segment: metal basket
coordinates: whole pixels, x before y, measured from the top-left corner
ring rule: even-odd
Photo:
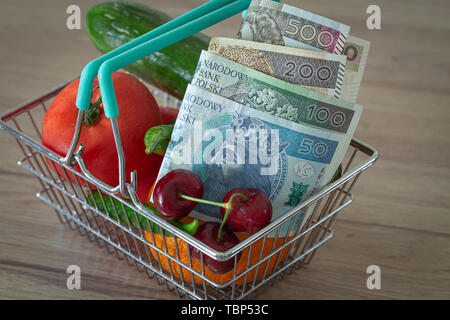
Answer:
[[[36,176],[42,189],[35,195],[54,209],[61,223],[67,225],[110,253],[116,253],[119,260],[125,259],[130,266],[136,266],[137,270],[143,272],[181,297],[193,299],[240,299],[253,297],[256,292],[264,288],[303,265],[309,264],[318,248],[334,236],[331,226],[338,212],[355,200],[351,192],[360,174],[377,160],[378,153],[375,149],[359,140],[353,139],[342,164],[343,176],[327,186],[256,234],[244,240],[236,246],[225,252],[217,252],[176,228],[156,215],[121,198],[104,190],[101,186],[91,182],[88,177],[64,164],[59,156],[41,144],[41,125],[44,114],[55,96],[68,83],[65,83],[43,95],[1,114],[0,128],[15,138],[24,156],[17,164]],[[172,233],[171,237],[164,234],[157,235],[152,231],[145,233],[139,224],[134,225],[127,216],[125,221],[119,221],[99,209],[98,204],[90,205],[86,198],[94,192],[92,185],[101,191],[101,201],[119,201],[122,210],[129,209],[137,219],[139,215]],[[225,283],[208,279],[203,254],[199,263],[190,256],[190,246],[194,246],[207,255],[217,260],[234,259],[235,264],[232,276]],[[150,89],[160,104],[178,106],[180,101],[150,86]],[[306,221],[302,221],[303,228],[291,229],[294,221],[305,209],[313,208]],[[277,239],[283,225],[294,236]],[[237,271],[238,255],[247,252],[247,259],[239,262],[243,269]],[[275,237],[273,244],[269,249],[265,244],[269,234]],[[260,256],[255,264],[250,263],[250,257],[253,253]],[[155,242],[155,237],[160,237],[161,242]],[[175,244],[172,248],[168,246],[169,242]],[[70,175],[76,178],[71,182]],[[182,250],[181,243],[184,247],[184,258]]]

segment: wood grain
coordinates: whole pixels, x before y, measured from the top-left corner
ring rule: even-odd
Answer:
[[[450,49],[449,1],[378,1],[382,11],[382,29],[370,31],[365,25],[369,0],[303,1],[290,0],[289,3],[349,24],[354,35],[370,40],[372,45],[358,101],[365,106],[356,137],[378,148],[381,154],[379,161],[360,178],[355,190],[356,201],[344,210],[334,224],[335,238],[319,250],[311,264],[295,272],[256,297],[263,299],[381,299],[450,298],[450,169],[450,78],[450,63],[446,54]],[[170,299],[176,296],[126,264],[59,223],[52,209],[34,197],[40,186],[36,179],[16,165],[21,152],[12,138],[2,132],[0,136],[1,159],[0,173],[0,298],[53,299]],[[82,30],[66,30],[66,7],[74,1],[18,0],[0,3],[0,111],[6,110],[55,86],[79,73],[84,65],[99,54],[88,39],[83,21]],[[144,2],[176,16],[200,4],[199,0],[149,1]],[[240,23],[240,17],[236,16],[204,31],[210,36],[234,36]],[[72,264],[80,265],[82,272],[82,290],[66,290],[66,267]],[[368,290],[366,286],[366,267],[373,264],[380,266],[382,274],[382,290]],[[80,4],[83,15],[97,1],[88,0]]]

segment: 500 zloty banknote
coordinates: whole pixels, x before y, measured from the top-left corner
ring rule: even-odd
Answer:
[[[342,90],[341,99],[351,102],[356,102],[359,90],[362,80],[370,46],[370,42],[350,35],[345,44],[344,53],[347,57],[344,80]]]
[[[193,77],[192,84],[244,105],[291,121],[325,129],[335,132],[346,133],[350,127],[356,112],[359,107],[354,104],[306,89],[249,68],[207,51],[202,51]]]
[[[208,50],[209,51],[250,68],[256,70],[285,81],[303,86],[314,91],[338,98],[340,97],[344,78],[346,60],[346,56],[342,55],[332,54],[322,51],[318,51],[304,50],[290,47],[273,45],[264,43],[228,38],[212,38]]]
[[[346,25],[292,6],[268,0],[253,0],[250,5],[237,36],[240,39],[305,49],[314,49],[323,50],[331,53],[342,54],[344,49],[344,45],[350,31],[350,27]]]
[[[270,198],[273,208],[273,221],[302,202],[331,178],[343,158],[358,122],[361,111],[359,106],[345,134],[320,129],[286,120],[248,107],[189,84],[181,105],[179,114],[158,176],[158,180],[170,171],[179,168],[190,170],[200,177],[204,185],[204,198],[215,201],[221,201],[227,192],[235,188],[256,188],[265,192]],[[218,221],[220,217],[219,207],[198,204],[191,215],[206,221]],[[299,223],[299,218],[296,223],[290,230],[295,230]]]

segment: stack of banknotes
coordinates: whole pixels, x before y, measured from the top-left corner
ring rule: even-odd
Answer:
[[[297,206],[330,181],[343,159],[358,124],[362,111],[362,106],[355,103],[362,78],[370,44],[366,41],[349,35],[350,27],[346,25],[298,8],[269,0],[253,0],[237,33],[237,39],[227,38],[212,38],[208,51],[202,52],[191,84],[187,88],[158,179],[177,167],[195,172],[204,182],[204,199],[221,201],[228,191],[235,188],[256,188],[264,191],[270,198],[273,208],[272,222]],[[192,216],[209,221],[221,221],[218,207],[198,204]],[[288,228],[294,231],[305,218],[299,214],[298,220]]]

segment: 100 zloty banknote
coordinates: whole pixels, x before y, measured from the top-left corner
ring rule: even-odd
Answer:
[[[323,50],[331,53],[342,54],[345,42],[350,30],[349,26],[292,6],[268,0],[253,0],[250,5],[241,26],[237,37],[240,39],[305,49],[314,49]]]
[[[361,107],[354,104],[303,88],[252,69],[207,51],[202,51],[193,77],[192,84],[229,99],[252,108],[295,122],[346,134],[351,127],[355,115]]]
[[[212,38],[208,50],[209,51],[250,68],[264,73],[285,81],[303,86],[314,91],[338,98],[341,94],[344,77],[346,61],[346,56],[328,53],[324,51],[316,51],[306,50],[251,41],[241,40],[229,38]]]
[[[321,129],[283,119],[265,112],[253,109],[189,84],[181,105],[179,114],[157,180],[161,178],[170,171],[179,168],[190,170],[200,177],[204,185],[204,198],[215,201],[221,201],[227,192],[235,188],[256,188],[265,192],[270,198],[273,208],[273,221],[302,202],[331,178],[344,156],[361,114],[361,107],[357,107],[348,130],[344,133]],[[192,215],[205,221],[218,221],[220,217],[219,209],[215,206],[197,205]],[[296,226],[291,226],[290,230],[294,230],[301,220],[297,219]],[[287,230],[281,230],[281,234]]]

